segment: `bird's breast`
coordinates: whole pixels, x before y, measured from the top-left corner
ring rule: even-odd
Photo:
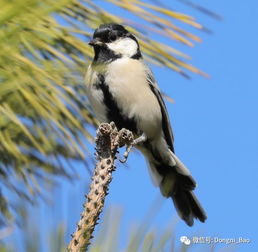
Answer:
[[[104,99],[104,95],[102,90],[101,90],[99,86],[100,82],[99,76],[99,72],[90,65],[86,73],[85,78],[87,96],[92,107],[97,117],[100,122],[106,122],[108,121],[106,115],[106,107],[104,103],[103,104]]]
[[[128,117],[129,119],[132,118],[136,121],[137,127],[149,137],[152,137],[160,133],[161,129],[161,110],[157,98],[151,90],[147,81],[146,76],[146,67],[141,61],[128,58],[121,58],[109,64],[106,72],[105,81],[108,86],[109,90],[121,111],[123,115]]]

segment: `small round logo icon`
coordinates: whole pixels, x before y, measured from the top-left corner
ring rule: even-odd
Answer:
[[[191,241],[190,240],[187,236],[181,236],[180,239],[180,241],[186,245],[190,245]]]

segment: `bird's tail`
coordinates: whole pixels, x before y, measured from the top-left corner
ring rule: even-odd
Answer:
[[[164,197],[171,197],[173,201],[178,214],[187,224],[187,225],[192,226],[194,222],[194,219],[198,219],[203,223],[207,218],[205,212],[193,192],[196,186],[196,183],[191,175],[189,171],[176,155],[171,151],[169,153],[170,162],[165,161],[164,164],[161,160],[161,158],[157,159],[154,155],[163,157],[158,150],[150,152],[148,149],[142,149],[143,154],[144,153],[149,165],[151,177],[154,184],[160,187],[160,191]]]
[[[194,222],[194,219],[198,219],[202,222],[205,222],[206,218],[207,218],[204,210],[197,199],[192,190],[194,189],[195,185],[194,181],[191,176],[186,176],[178,174],[177,173],[177,177],[175,186],[172,191],[170,195],[174,203],[176,209],[179,215],[187,224],[187,225],[192,226]]]
[[[196,197],[193,192],[196,186],[196,182],[194,180],[191,175],[183,175],[179,173],[172,167],[167,167],[168,173],[163,175],[163,178],[160,184],[160,189],[162,193],[165,197],[171,197],[173,201],[178,214],[187,224],[187,225],[192,226],[194,222],[194,219],[198,219],[202,222],[205,222],[206,218],[207,218],[204,210]]]

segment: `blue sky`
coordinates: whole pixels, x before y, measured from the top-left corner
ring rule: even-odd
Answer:
[[[195,0],[195,2],[208,8],[220,14],[223,18],[222,22],[216,21],[175,1],[175,9],[191,14],[213,31],[212,35],[194,31],[203,38],[203,43],[196,45],[194,49],[170,42],[173,46],[190,54],[193,58],[192,63],[211,75],[211,79],[206,79],[192,74],[192,80],[186,80],[168,69],[152,66],[156,79],[163,90],[175,100],[174,104],[166,103],[169,113],[175,137],[175,145],[176,153],[187,166],[198,183],[198,187],[195,191],[207,213],[208,219],[205,224],[197,222],[190,229],[183,221],[178,222],[176,230],[176,245],[179,245],[179,239],[180,235],[186,235],[190,238],[197,234],[204,237],[237,238],[242,237],[251,239],[251,243],[235,246],[239,252],[258,251],[257,224],[258,205],[257,201],[258,189],[258,119],[257,115],[258,101],[258,53],[258,37],[257,28],[258,2],[254,0],[244,1],[213,1]],[[120,206],[123,210],[123,219],[120,245],[124,247],[127,240],[128,231],[134,223],[141,222],[155,199],[159,196],[159,190],[152,185],[144,159],[139,153],[132,153],[126,166],[118,164],[106,203],[107,206]],[[61,219],[68,224],[66,240],[74,229],[84,200],[83,196],[87,191],[87,180],[86,178],[71,186],[67,181],[62,183],[59,189],[55,191],[55,197],[59,199],[57,205],[51,208],[42,205],[38,210],[33,210],[36,216],[41,215],[41,225],[46,226],[49,220],[53,227]],[[151,224],[162,231],[176,214],[172,201],[163,199],[159,212]],[[200,248],[196,245],[192,245],[196,252]],[[71,197],[74,201],[71,207]],[[58,216],[56,221],[54,216]]]
[[[192,13],[203,23],[215,32],[211,35],[200,34],[204,41],[191,50],[178,45],[177,48],[185,50],[193,57],[193,63],[210,74],[213,77],[209,80],[194,75],[191,81],[186,80],[166,69],[152,67],[158,82],[162,89],[175,99],[175,104],[167,104],[174,132],[176,152],[189,168],[198,183],[196,193],[207,212],[208,219],[205,224],[196,222],[195,226],[189,229],[181,220],[177,227],[177,242],[181,234],[191,237],[197,233],[206,236],[216,236],[222,238],[234,238],[243,237],[251,239],[251,243],[238,246],[238,251],[258,251],[256,230],[258,205],[255,199],[258,192],[257,178],[258,158],[258,121],[256,116],[258,105],[258,74],[257,67],[258,33],[255,32],[257,23],[258,1],[204,1],[195,1],[220,14],[224,18],[223,22],[218,22],[181,5],[180,8]],[[132,222],[141,220],[146,213],[153,200],[159,193],[158,189],[153,187],[149,178],[144,159],[139,155],[131,155],[129,159],[129,169],[119,165],[113,180],[108,200],[109,205],[120,205],[124,208],[125,221],[129,227]],[[159,214],[153,224],[162,228],[175,214],[175,210],[170,200],[166,200]]]

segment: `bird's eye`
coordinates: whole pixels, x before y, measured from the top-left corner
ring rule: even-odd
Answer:
[[[115,41],[117,37],[116,34],[112,33],[110,33],[109,36],[110,41]]]

